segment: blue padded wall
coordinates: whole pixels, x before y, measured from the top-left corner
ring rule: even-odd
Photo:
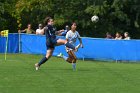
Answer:
[[[88,59],[105,60],[116,60],[133,61],[140,61],[140,40],[114,40],[106,39],[88,38],[84,38],[83,36],[82,41],[83,39],[84,48],[80,48],[76,54],[77,58],[83,59],[82,58]],[[21,34],[20,39],[21,53],[28,54],[41,54],[45,55],[46,51],[46,44],[45,36],[37,35],[35,35]],[[18,53],[19,51],[19,35],[17,34],[9,34],[8,45],[8,53]],[[62,45],[56,47],[55,50],[53,54],[55,56],[59,54],[60,53],[64,53],[62,54],[67,55],[64,45]],[[4,53],[5,52],[6,38],[4,37],[0,37],[0,53]],[[57,37],[60,38],[65,39],[65,37]],[[79,43],[78,41],[77,44]]]

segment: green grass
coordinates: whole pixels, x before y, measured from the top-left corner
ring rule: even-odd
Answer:
[[[73,71],[72,68],[71,64],[67,63],[62,59],[60,58],[52,57],[48,62],[41,66],[41,68],[39,71],[35,71],[34,66],[35,63],[39,61],[39,60],[43,57],[39,55],[35,55],[13,54],[8,54],[7,59],[7,61],[4,61],[4,55],[0,53],[0,93],[140,93],[140,64],[138,63],[122,63],[108,62],[84,61],[78,60],[77,65],[77,71]]]

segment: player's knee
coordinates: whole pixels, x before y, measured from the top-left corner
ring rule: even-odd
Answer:
[[[67,40],[64,40],[64,44],[68,43],[67,42]]]
[[[77,59],[75,58],[73,58],[72,63],[76,63]]]
[[[46,55],[46,58],[49,59],[52,55],[51,53],[50,55]]]
[[[67,40],[62,40],[62,43],[65,44],[67,43]]]

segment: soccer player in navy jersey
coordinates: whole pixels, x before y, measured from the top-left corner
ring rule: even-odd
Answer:
[[[47,49],[46,56],[41,59],[40,62],[36,63],[35,66],[36,70],[38,70],[40,66],[46,62],[52,55],[55,48],[55,46],[64,45],[67,47],[68,47],[76,51],[78,49],[76,47],[71,44],[66,40],[56,38],[56,35],[61,33],[63,31],[59,30],[61,31],[56,31],[55,27],[54,26],[54,22],[52,18],[50,17],[46,17],[44,21],[45,25],[44,30],[46,37],[46,43]]]

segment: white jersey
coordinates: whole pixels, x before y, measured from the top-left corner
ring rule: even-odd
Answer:
[[[42,29],[38,29],[35,31],[39,34],[42,34],[44,30]]]
[[[126,38],[123,39],[125,40],[130,40],[130,37],[126,37]]]
[[[69,30],[66,35],[66,39],[68,39],[68,42],[73,45],[75,45],[77,39],[81,37],[80,36],[78,32],[77,31],[73,32],[70,30]]]
[[[73,32],[70,30],[69,30],[66,35],[66,39],[68,39],[68,42],[73,45],[75,46],[76,41],[79,37],[80,39],[80,36],[78,32],[77,31]],[[68,51],[73,49],[66,47],[66,51],[68,52]]]

